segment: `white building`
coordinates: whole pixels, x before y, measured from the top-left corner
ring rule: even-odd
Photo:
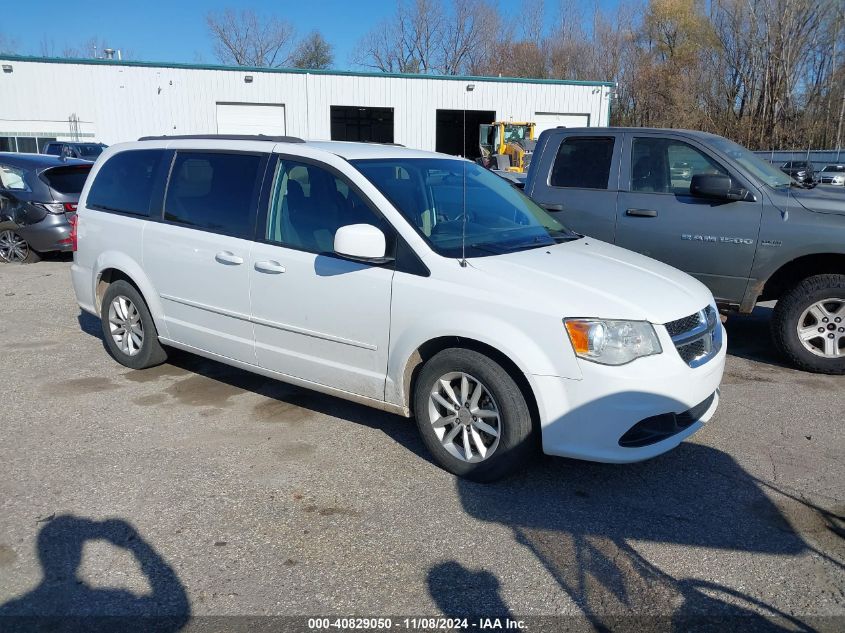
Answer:
[[[38,151],[48,139],[95,141],[111,144],[150,135],[173,135],[206,133],[288,135],[312,139],[367,140],[398,143],[411,147],[474,156],[478,154],[478,125],[496,120],[535,121],[541,129],[557,126],[606,126],[609,120],[612,83],[501,78],[410,75],[337,71],[309,71],[99,60],[76,60],[7,56],[0,56],[0,151]]]

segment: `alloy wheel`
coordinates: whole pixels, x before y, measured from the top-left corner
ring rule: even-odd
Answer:
[[[7,262],[22,262],[26,260],[29,254],[29,244],[13,231],[9,230],[5,230],[0,233],[0,260]]]
[[[143,345],[144,333],[140,313],[131,300],[123,295],[119,295],[114,298],[109,307],[108,317],[109,321],[109,331],[117,347],[126,355],[133,356],[140,352]]]
[[[443,446],[452,456],[466,462],[475,463],[489,459],[498,447],[502,429],[499,409],[489,389],[477,379],[465,372],[451,372],[444,375],[435,382],[429,397],[429,420],[437,437]]]
[[[804,311],[798,321],[797,331],[799,339],[804,347],[813,354],[827,358],[838,358],[845,357],[845,300],[838,298],[831,298],[814,303]]]

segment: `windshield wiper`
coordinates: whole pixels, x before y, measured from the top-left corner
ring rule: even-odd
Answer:
[[[474,243],[469,245],[469,247],[478,250],[494,254],[503,254],[511,251],[509,249],[496,247],[496,245],[491,243]]]
[[[579,239],[583,236],[573,232],[565,232],[557,230],[549,231],[550,236],[558,243],[573,241]]]

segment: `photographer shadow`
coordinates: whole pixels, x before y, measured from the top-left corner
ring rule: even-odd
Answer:
[[[31,591],[0,606],[0,623],[3,631],[84,631],[88,632],[115,631],[133,632],[150,631],[165,633],[178,631],[189,621],[191,612],[188,596],[176,573],[152,546],[143,540],[132,525],[120,519],[113,519],[100,522],[71,515],[54,517],[39,532],[37,540],[38,554],[43,573],[41,583]],[[151,589],[148,595],[137,595],[125,589],[90,586],[78,576],[84,546],[87,541],[104,541],[129,552],[135,558]]]
[[[753,556],[794,558],[811,552],[839,573],[845,544],[835,529],[842,517],[778,490],[750,475],[728,453],[686,441],[671,452],[644,462],[622,465],[583,462],[549,458],[521,474],[490,486],[457,478],[456,487],[464,512],[481,522],[507,527],[519,547],[532,555],[581,615],[567,622],[593,630],[715,630],[736,627],[746,630],[812,630],[815,626],[733,583],[716,583],[702,576],[711,568],[693,562],[705,552],[729,552],[748,561]],[[429,594],[444,613],[452,616],[514,612],[521,616],[519,605],[508,605],[502,600],[499,581],[489,570],[470,570],[455,560],[446,560],[428,570]],[[649,559],[656,545],[663,552],[673,550],[690,565],[675,564],[671,570]],[[575,419],[588,423],[602,418],[586,404],[583,411],[575,410]]]

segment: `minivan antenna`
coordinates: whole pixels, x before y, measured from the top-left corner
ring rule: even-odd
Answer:
[[[462,162],[463,173],[462,184],[462,224],[461,249],[462,251],[460,264],[463,268],[467,266],[465,251],[466,251],[466,231],[467,217],[466,194],[466,158],[464,158]]]
[[[463,174],[462,183],[462,223],[461,246],[461,258],[460,263],[461,267],[467,267],[466,254],[466,231],[467,217],[466,194],[466,180],[467,176],[466,171],[466,163],[467,159],[466,154],[466,118],[467,94],[475,89],[475,84],[467,84],[464,96],[463,123],[463,159],[462,170]]]

